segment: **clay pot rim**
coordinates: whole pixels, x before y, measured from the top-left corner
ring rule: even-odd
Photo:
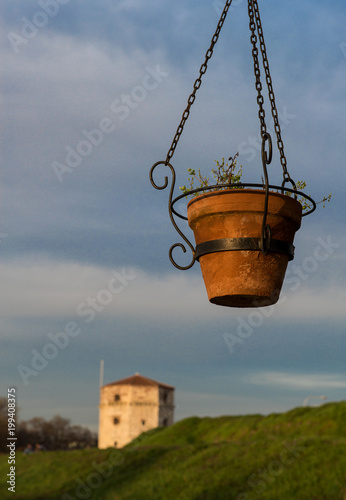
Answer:
[[[265,189],[255,189],[232,188],[228,189],[224,189],[214,190],[197,196],[190,200],[187,204],[187,208],[191,207],[191,205],[205,198],[210,197],[223,195],[230,194],[242,194],[240,193],[249,194],[258,194],[265,196]],[[293,202],[298,203],[301,207],[301,203],[293,197],[289,196],[285,194],[274,191],[269,190],[269,196],[277,196],[281,198],[285,198],[289,199]]]

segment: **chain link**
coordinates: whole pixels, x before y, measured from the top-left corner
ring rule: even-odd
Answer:
[[[216,29],[211,41],[211,44],[205,55],[205,59],[199,70],[199,75],[194,84],[194,89],[188,99],[188,103],[181,120],[166,158],[166,164],[170,163],[170,161],[174,153],[179,140],[184,128],[186,122],[188,118],[190,113],[190,109],[195,100],[197,91],[200,87],[202,82],[202,76],[206,73],[209,61],[212,56],[215,44],[217,43],[220,33],[227,15],[230,5],[231,7],[232,0],[227,0]]]

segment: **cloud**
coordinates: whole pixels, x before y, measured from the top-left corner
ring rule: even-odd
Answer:
[[[291,294],[290,296],[282,295],[281,300],[277,305],[278,313],[273,316],[277,319],[280,318],[288,320],[293,317],[296,320],[316,320],[329,318],[338,321],[346,318],[346,312],[344,308],[346,301],[346,291],[344,287],[336,286],[328,286],[318,290],[312,288],[307,286],[304,290],[301,290],[297,293]]]
[[[50,317],[69,316],[76,313],[77,306],[87,302],[88,297],[94,298],[97,302],[101,300],[100,304],[106,303],[113,293],[114,300],[110,300],[109,304],[104,305],[102,314],[114,316],[125,315],[140,317],[154,315],[161,317],[174,314],[178,311],[182,314],[196,305],[203,294],[203,290],[199,285],[200,279],[193,276],[192,278],[182,274],[157,276],[148,274],[141,270],[129,267],[114,269],[76,263],[66,263],[43,260],[39,262],[22,260],[0,265],[0,272],[2,272],[2,286],[0,290],[0,310],[3,318],[19,317]]]
[[[86,310],[94,309],[98,316],[115,317],[147,318],[184,320],[184,318],[196,318],[197,323],[206,320],[232,318],[240,315],[244,318],[254,310],[223,308],[209,304],[202,277],[198,271],[174,271],[163,274],[154,274],[132,266],[111,268],[95,265],[42,259],[39,263],[33,260],[15,260],[0,264],[0,273],[2,277],[2,286],[0,290],[0,313],[2,318],[21,317],[43,318],[48,317],[66,317],[77,314],[87,318]],[[280,303],[269,308],[273,321],[292,318],[303,320],[314,318],[339,320],[345,318],[346,288],[342,285],[330,285],[320,288],[309,287],[309,282],[291,274],[292,286],[299,288],[290,290],[288,286],[282,294]],[[261,315],[261,307],[257,312]]]
[[[294,374],[286,372],[277,372],[273,371],[271,372],[260,372],[253,374],[250,376],[244,376],[244,378],[254,384],[261,385],[265,385],[281,387],[288,389],[308,390],[339,389],[346,389],[346,381],[345,374],[327,374],[329,373],[321,374],[312,374],[308,373]]]

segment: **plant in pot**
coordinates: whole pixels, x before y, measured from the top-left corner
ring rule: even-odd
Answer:
[[[308,202],[302,201],[310,198],[305,195],[299,200],[292,196],[292,192],[283,188],[276,191],[270,190],[266,198],[265,184],[256,189],[249,189],[241,182],[242,166],[237,167],[238,153],[227,163],[223,158],[221,162],[216,162],[216,168],[211,171],[215,182],[212,186],[210,179],[192,169],[188,169],[190,186],[180,188],[183,193],[192,196],[187,206],[187,215],[189,226],[193,230],[196,244],[195,258],[200,262],[203,277],[210,302],[220,305],[234,307],[259,307],[275,304],[279,297],[288,262],[293,259],[294,249],[293,242],[296,231],[300,228],[304,208],[309,210]],[[298,187],[305,187],[305,182],[300,182]],[[266,214],[264,219],[264,208],[267,204]],[[329,201],[330,195],[322,200]]]

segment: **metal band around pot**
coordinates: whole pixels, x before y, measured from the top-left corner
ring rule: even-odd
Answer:
[[[261,242],[261,238],[226,238],[222,239],[218,239],[204,242],[196,246],[195,257],[198,261],[200,257],[206,254],[217,252],[230,251],[246,251],[250,250],[255,251],[262,251]],[[272,239],[270,243],[269,252],[283,253],[289,255],[289,261],[294,259],[294,245],[288,242],[279,240]]]

